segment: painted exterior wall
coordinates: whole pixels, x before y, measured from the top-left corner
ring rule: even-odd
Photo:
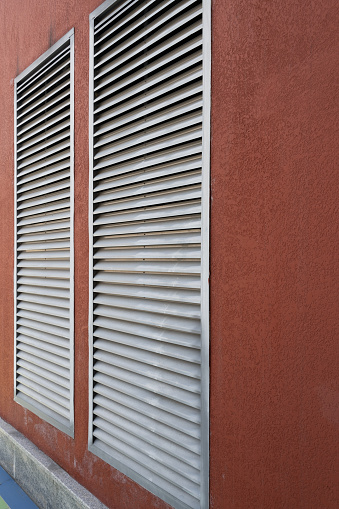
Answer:
[[[338,479],[339,453],[338,447],[339,273],[338,227],[339,221],[338,197],[339,185],[338,160],[338,4],[335,0],[274,2],[238,0],[213,2],[212,54],[211,279],[211,508],[238,508],[334,509],[339,506]]]
[[[245,0],[213,0],[212,9],[211,308],[211,390],[210,507],[216,509],[337,508],[339,504],[337,473],[339,463],[338,440],[338,336],[339,332],[338,161],[338,12],[336,0],[312,2],[249,2]],[[9,2],[0,1],[0,23],[2,42],[0,48],[0,156],[1,185],[0,190],[0,414],[111,508],[163,508],[167,505],[87,451],[88,389],[88,98],[89,15],[102,1],[51,0],[25,0]],[[14,203],[13,116],[14,78],[74,26],[75,30],[75,417],[75,440],[69,437],[13,402],[13,281]]]

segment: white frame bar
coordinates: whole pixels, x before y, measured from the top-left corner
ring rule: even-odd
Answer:
[[[201,445],[202,449],[201,456],[202,460],[201,477],[201,509],[208,509],[209,505],[209,394],[210,386],[209,353],[210,349],[209,338],[209,275],[210,271],[209,248],[210,214],[210,115],[211,93],[211,0],[202,0],[203,6],[203,129],[202,152],[202,230],[201,311],[202,333],[202,371],[204,375],[202,382],[202,409],[201,413],[202,421],[201,425],[202,435]],[[89,417],[88,450],[132,479],[169,504],[177,504],[176,500],[161,490],[157,490],[155,486],[118,461],[113,461],[110,456],[94,446],[92,438],[93,424],[93,296],[93,165],[94,114],[93,112],[94,96],[94,19],[119,0],[107,0],[89,15],[90,32],[89,79],[89,216],[89,354]],[[182,504],[182,509],[187,508],[186,504]]]
[[[201,318],[202,336],[201,334],[202,348],[201,352],[202,358],[201,368],[204,375],[202,382],[201,404],[202,406],[201,414],[202,420],[201,425],[202,437],[201,444],[202,450],[201,455],[202,459],[201,472],[201,509],[207,509],[209,505],[209,410],[210,372],[210,311],[209,307],[210,297],[209,283],[210,273],[210,122],[211,100],[211,0],[202,0],[203,4],[203,109],[202,132],[202,213],[201,217],[202,225],[202,235],[201,276]]]
[[[20,74],[14,79],[14,208],[15,212],[14,225],[14,401],[31,411],[36,415],[43,419],[73,438],[74,438],[74,30],[73,28],[60,39]],[[47,414],[37,409],[32,405],[21,399],[16,393],[16,369],[17,349],[16,332],[17,310],[17,219],[16,215],[17,211],[17,88],[21,80],[41,65],[55,52],[69,40],[70,42],[70,427],[66,426]]]
[[[93,359],[93,256],[94,252],[93,241],[93,171],[94,141],[94,65],[94,15],[102,6],[89,15],[89,20],[90,27],[89,42],[89,127],[89,218],[88,222],[89,230],[89,313],[88,317],[89,351],[89,407],[88,448],[90,451],[93,444],[92,436],[93,434]]]

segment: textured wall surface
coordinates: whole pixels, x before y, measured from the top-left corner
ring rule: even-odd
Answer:
[[[338,377],[339,293],[338,193],[339,189],[338,156],[338,1],[212,0],[212,84],[211,249],[211,509],[338,509],[339,503],[337,476],[339,457],[338,448],[339,404]],[[100,4],[101,0],[25,0],[7,2],[0,0],[0,25],[2,41],[0,49],[0,176],[0,414],[110,507],[118,509],[163,509],[168,506],[87,451],[88,381],[88,70],[88,14]],[[13,244],[14,240],[13,79],[71,28],[75,27],[75,279],[75,441],[13,402]]]
[[[212,12],[212,87],[211,328],[211,509],[337,509],[339,505],[338,481],[339,461],[338,439],[339,419],[339,345],[339,212],[338,201],[339,193],[338,150],[339,104],[338,83],[339,73],[338,0],[299,1],[233,0],[214,0]]]

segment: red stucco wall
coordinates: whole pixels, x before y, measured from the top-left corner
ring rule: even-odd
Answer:
[[[338,150],[338,7],[336,0],[301,1],[231,0],[213,0],[212,23],[211,294],[211,509],[338,509],[339,497],[336,470],[339,466],[338,439],[338,378],[339,288],[338,205],[339,175],[337,170]],[[0,131],[0,286],[0,416],[16,427],[112,509],[164,509],[168,506],[87,451],[88,381],[88,222],[88,14],[100,4],[101,0],[30,0],[10,1],[0,0],[0,112],[2,124]],[[13,79],[72,27],[75,27],[75,373],[75,440],[70,438],[13,402],[13,244],[14,238]]]
[[[339,427],[339,235],[339,179],[338,162],[339,102],[338,85],[339,71],[338,0],[299,1],[231,0],[214,0],[213,4],[212,75],[211,335],[211,509],[337,509],[339,505],[338,477],[339,467],[338,431]]]

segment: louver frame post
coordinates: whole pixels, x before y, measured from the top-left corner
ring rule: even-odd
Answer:
[[[202,75],[203,91],[202,114],[202,167],[201,232],[202,242],[201,253],[201,365],[202,378],[201,391],[201,478],[199,508],[204,509],[209,508],[209,232],[210,210],[210,133],[211,47],[211,0],[202,0],[202,28],[203,32],[202,53],[203,60]],[[115,6],[122,8],[137,4],[136,0],[123,2],[116,0],[107,0],[92,13],[89,18],[90,28],[89,95],[89,166],[90,170],[89,185],[89,237],[90,241],[89,254],[89,397],[89,429],[88,444],[89,450],[168,503],[178,509],[186,509],[191,507],[157,486],[149,480],[137,473],[120,461],[96,446],[94,442],[93,429],[94,403],[93,398],[95,381],[93,380],[94,368],[93,350],[94,346],[93,335],[93,322],[94,304],[93,300],[94,248],[94,227],[93,222],[94,206],[93,199],[94,187],[93,182],[95,150],[94,145],[95,130],[94,123],[94,102],[95,98],[94,85],[95,72],[94,65],[95,19],[107,10]]]
[[[14,145],[15,149],[14,166],[14,206],[15,214],[14,237],[14,360],[14,401],[21,405],[73,438],[74,438],[74,29],[72,29],[60,39],[18,76],[14,79]],[[48,406],[45,405],[46,410],[40,405],[37,397],[37,406],[27,398],[23,398],[17,390],[18,350],[17,338],[18,316],[18,216],[18,191],[19,187],[18,178],[18,135],[18,99],[19,101],[18,87],[33,76],[37,79],[39,71],[44,72],[53,60],[58,61],[58,51],[69,53],[69,112],[69,139],[69,163],[67,167],[69,171],[69,214],[66,219],[69,223],[69,279],[69,314],[67,319],[69,323],[67,328],[69,341],[68,369],[67,374],[69,381],[66,393],[63,387],[59,389],[60,395],[67,393],[67,400],[69,404],[67,411],[67,417],[58,416],[58,411],[54,409],[49,412]],[[57,371],[51,376],[58,386],[58,375]],[[59,122],[58,118],[52,111],[50,119],[56,118],[55,122]],[[40,139],[32,142],[32,146],[41,143]],[[49,144],[58,143],[58,140]],[[38,232],[44,231],[40,228]],[[64,387],[67,384],[63,381]],[[32,152],[34,154],[34,147]]]

